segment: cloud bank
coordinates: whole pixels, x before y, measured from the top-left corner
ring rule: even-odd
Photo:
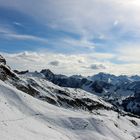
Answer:
[[[94,60],[93,58],[93,54],[89,54],[73,55],[66,55],[58,53],[57,54],[49,52],[45,51],[47,52],[40,53],[34,52],[26,52],[10,54],[6,53],[1,53],[7,60],[8,65],[9,65],[13,68],[11,69],[23,70],[21,71],[26,70],[34,71],[36,70],[40,71],[42,69],[50,69],[54,72],[58,74],[64,74],[68,75],[81,74],[86,76],[89,75],[93,75],[99,72],[103,72],[110,73],[118,75],[123,74],[133,75],[136,74],[140,74],[139,70],[140,68],[140,64],[138,63],[132,63],[130,68],[130,64],[117,64],[109,62],[107,59],[103,59],[107,61],[101,61],[103,60],[94,57]]]

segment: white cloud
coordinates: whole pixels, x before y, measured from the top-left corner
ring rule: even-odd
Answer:
[[[0,27],[0,34],[3,34],[1,35],[5,34],[9,34],[13,33],[13,30],[10,29],[5,27]],[[1,26],[1,25],[0,24],[0,26]]]
[[[139,44],[135,45],[137,44],[129,44],[127,45],[126,43],[126,46],[121,47],[117,49],[117,59],[120,61],[128,63],[140,63],[140,45]]]
[[[24,27],[25,26],[20,23],[15,21],[14,20],[13,24],[20,27]]]
[[[94,52],[92,56],[90,56],[94,59],[95,58],[99,60],[109,60],[115,57],[116,57],[116,55],[112,53],[104,53]]]
[[[63,45],[64,43],[67,47],[67,45],[73,47],[79,47],[93,49],[95,48],[95,44],[93,42],[88,40],[89,39],[83,38],[79,39],[69,38],[64,38],[60,40],[62,43]]]
[[[48,40],[44,38],[38,37],[33,35],[21,34],[14,33],[12,34],[6,34],[2,36],[8,39],[22,40],[30,40],[38,42],[47,43],[48,43]]]
[[[92,64],[89,68],[93,70],[102,70],[107,68],[102,64]]]
[[[4,38],[10,40],[12,39],[17,40],[29,40],[38,42],[45,43],[45,44],[48,43],[48,40],[45,38],[40,37],[32,35],[24,34],[20,34],[13,30],[9,28],[4,27],[0,27],[0,38]]]
[[[7,60],[8,64],[14,69],[24,70],[28,69],[32,71],[36,70],[40,70],[46,68],[52,69],[54,72],[58,73],[71,75],[72,74],[80,74],[87,75],[91,73],[93,73],[96,71],[92,72],[90,68],[85,69],[84,66],[87,67],[88,67],[95,62],[96,62],[96,60],[92,60],[92,58],[86,54],[76,55],[63,55],[65,54],[47,52],[44,51],[40,53],[34,52],[23,52],[15,54],[11,54],[1,53]],[[56,66],[58,67],[54,67],[53,65],[50,65],[50,62],[54,62],[57,60],[58,63],[59,61],[59,65]]]
[[[139,28],[140,30],[140,23],[139,25],[140,20],[139,16],[140,10],[140,1],[138,0],[105,0],[107,1],[101,0],[48,0],[41,0],[37,1],[33,0],[28,1],[26,0],[13,0],[11,3],[11,0],[1,0],[0,5],[3,6],[11,7],[29,15],[33,17],[39,21],[45,24],[49,25],[54,28],[60,30],[68,31],[80,34],[80,35],[88,37],[88,36],[93,37],[101,33],[106,33],[110,31],[115,24],[115,26],[119,25],[122,29],[121,32],[135,31],[140,33]]]
[[[76,55],[68,55],[57,53],[53,53],[46,51],[47,52],[44,51],[43,53],[31,52],[23,52],[15,54],[1,53],[6,59],[8,64],[9,65],[13,68],[11,69],[26,70],[34,71],[36,70],[40,71],[42,69],[50,69],[54,72],[58,74],[64,74],[69,75],[78,74],[87,75],[91,75],[95,74],[99,72],[103,72],[115,74],[117,75],[122,74],[126,74],[130,75],[135,74],[140,74],[139,68],[140,70],[140,65],[139,63],[127,64],[115,64],[111,62],[108,61],[108,59],[106,59],[103,61],[100,60],[92,57],[94,54],[89,54],[91,55],[86,54]],[[60,64],[56,66],[58,67],[54,67],[54,65],[50,65],[50,62],[56,62],[56,61]],[[90,67],[93,66],[94,66],[94,70]],[[95,64],[98,68],[95,69]]]
[[[54,30],[70,32],[79,35],[82,39],[74,39],[64,38],[63,43],[73,46],[72,45],[79,46],[77,45],[84,46],[90,48],[94,48],[97,46],[93,42],[93,38],[103,39],[109,41],[113,41],[115,46],[118,41],[117,39],[123,38],[120,42],[124,40],[123,35],[129,34],[129,36],[138,37],[140,36],[140,20],[139,16],[140,10],[140,1],[138,0],[105,0],[107,1],[101,0],[45,0],[29,0],[31,1],[23,0],[13,0],[11,3],[11,0],[0,0],[0,6],[9,7],[21,12],[31,17],[37,21],[45,25],[50,26]],[[47,43],[46,39],[34,36],[26,35],[15,34],[11,34],[8,36],[15,39],[19,39],[23,40],[26,39],[36,40]],[[20,25],[22,23],[15,23],[16,25]],[[114,29],[117,33],[113,33]],[[61,40],[56,40],[59,41]],[[57,41],[56,44],[57,46]],[[108,48],[111,49],[113,48]]]
[[[48,64],[54,66],[58,66],[59,65],[59,61],[55,60],[53,61],[52,61]]]

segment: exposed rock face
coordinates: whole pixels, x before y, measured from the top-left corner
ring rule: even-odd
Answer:
[[[2,64],[6,65],[6,60],[5,59],[1,54],[0,57],[0,64]]]
[[[4,57],[0,55],[0,80],[4,81],[8,79],[9,78],[13,79],[11,78],[17,79],[18,79],[18,78],[15,73],[11,70],[9,66],[6,65],[6,61]]]
[[[18,78],[15,73],[11,71],[9,67],[5,65],[0,65],[0,79],[3,81],[7,80],[8,78],[12,79],[15,78],[13,79],[18,79]]]
[[[30,70],[22,71],[15,70],[13,71],[17,74],[22,74],[20,75],[28,73],[29,71]]]
[[[40,72],[40,73],[44,74],[45,78],[50,81],[57,85],[64,87],[78,88],[82,88],[80,87],[84,84],[81,82],[87,82],[83,80],[85,79],[80,77],[74,76],[72,76],[68,77],[64,75],[59,75],[55,74],[48,69],[45,69]]]
[[[136,93],[133,97],[128,97],[127,99],[123,100],[122,105],[123,106],[125,111],[130,112],[132,113],[140,116],[140,93]]]
[[[53,81],[55,77],[55,74],[48,69],[43,69],[40,73],[44,74],[46,78],[50,81]]]

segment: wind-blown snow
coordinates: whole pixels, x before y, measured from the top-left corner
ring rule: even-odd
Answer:
[[[97,110],[92,113],[90,113],[83,111],[77,111],[65,109],[55,106],[37,99],[18,90],[8,85],[1,81],[0,82],[0,139],[3,140],[134,140],[140,136],[140,120],[135,118],[127,117],[128,116],[122,117],[123,116],[118,117],[118,114],[113,111],[101,110]],[[132,120],[136,122],[138,125],[132,123]]]

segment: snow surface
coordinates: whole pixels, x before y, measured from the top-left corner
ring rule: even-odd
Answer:
[[[100,73],[96,75],[89,77],[84,77],[76,75],[71,76],[69,77],[62,75],[56,75],[49,70],[47,68],[46,70],[42,70],[42,72],[28,72],[24,74],[19,75],[20,78],[25,80],[27,84],[24,86],[31,85],[31,78],[33,83],[33,89],[34,87],[37,91],[41,91],[41,96],[47,96],[47,97],[51,99],[58,105],[62,105],[66,107],[66,104],[62,104],[58,102],[56,100],[59,95],[53,91],[48,90],[50,86],[53,89],[57,89],[61,88],[60,90],[65,92],[69,92],[69,87],[75,88],[72,90],[71,88],[70,93],[71,91],[70,97],[74,98],[71,95],[77,95],[80,97],[84,97],[84,94],[87,95],[90,93],[95,95],[97,96],[93,98],[95,99],[96,97],[99,102],[99,98],[111,103],[113,106],[117,107],[122,110],[133,113],[134,114],[140,115],[140,111],[139,107],[140,103],[138,95],[140,90],[140,83],[139,81],[140,77],[138,76],[129,76],[123,75],[117,76],[109,74],[104,73]],[[45,82],[45,80],[47,81],[48,80],[54,83],[54,86],[52,83],[51,85]],[[77,88],[84,89],[80,91],[73,92],[75,90],[77,90]],[[70,100],[70,98],[64,97],[66,99]],[[88,91],[84,93],[83,90]],[[89,96],[86,97],[91,99]],[[56,84],[60,86],[57,87]],[[36,85],[41,85],[39,86],[34,86]],[[48,87],[45,86],[48,84]],[[132,99],[133,105],[131,102]],[[46,91],[47,91],[47,95],[46,95]],[[12,80],[11,85],[13,82]]]
[[[0,136],[0,140],[133,140],[137,139],[140,135],[140,120],[135,118],[127,117],[129,116],[122,117],[121,115],[119,118],[117,113],[113,111],[101,110],[96,110],[91,114],[87,112],[83,111],[77,111],[65,109],[55,106],[37,99],[25,93],[18,90],[11,86],[4,83],[4,82],[0,81]],[[138,125],[134,125],[130,120],[134,120]]]
[[[88,98],[98,103],[105,105],[107,107],[111,108],[112,106],[111,104],[104,101],[99,97],[91,93],[85,91],[81,89],[69,88],[65,87],[61,87],[52,83],[53,82],[48,81],[42,77],[42,75],[31,74],[30,72],[30,74],[22,75],[20,75],[21,81],[23,85],[27,85],[28,84],[33,85],[34,89],[35,89],[39,92],[41,96],[46,96],[52,98],[52,96],[54,100],[56,100],[58,95],[58,90],[60,90],[68,93],[69,95],[70,96],[66,96],[62,94],[60,94],[60,96],[66,99],[67,98],[72,98],[72,99],[76,98],[80,99],[84,98]],[[10,80],[6,81],[7,83],[8,85],[9,83],[9,81]],[[13,81],[10,82],[11,84]],[[36,98],[38,98],[37,96]]]

